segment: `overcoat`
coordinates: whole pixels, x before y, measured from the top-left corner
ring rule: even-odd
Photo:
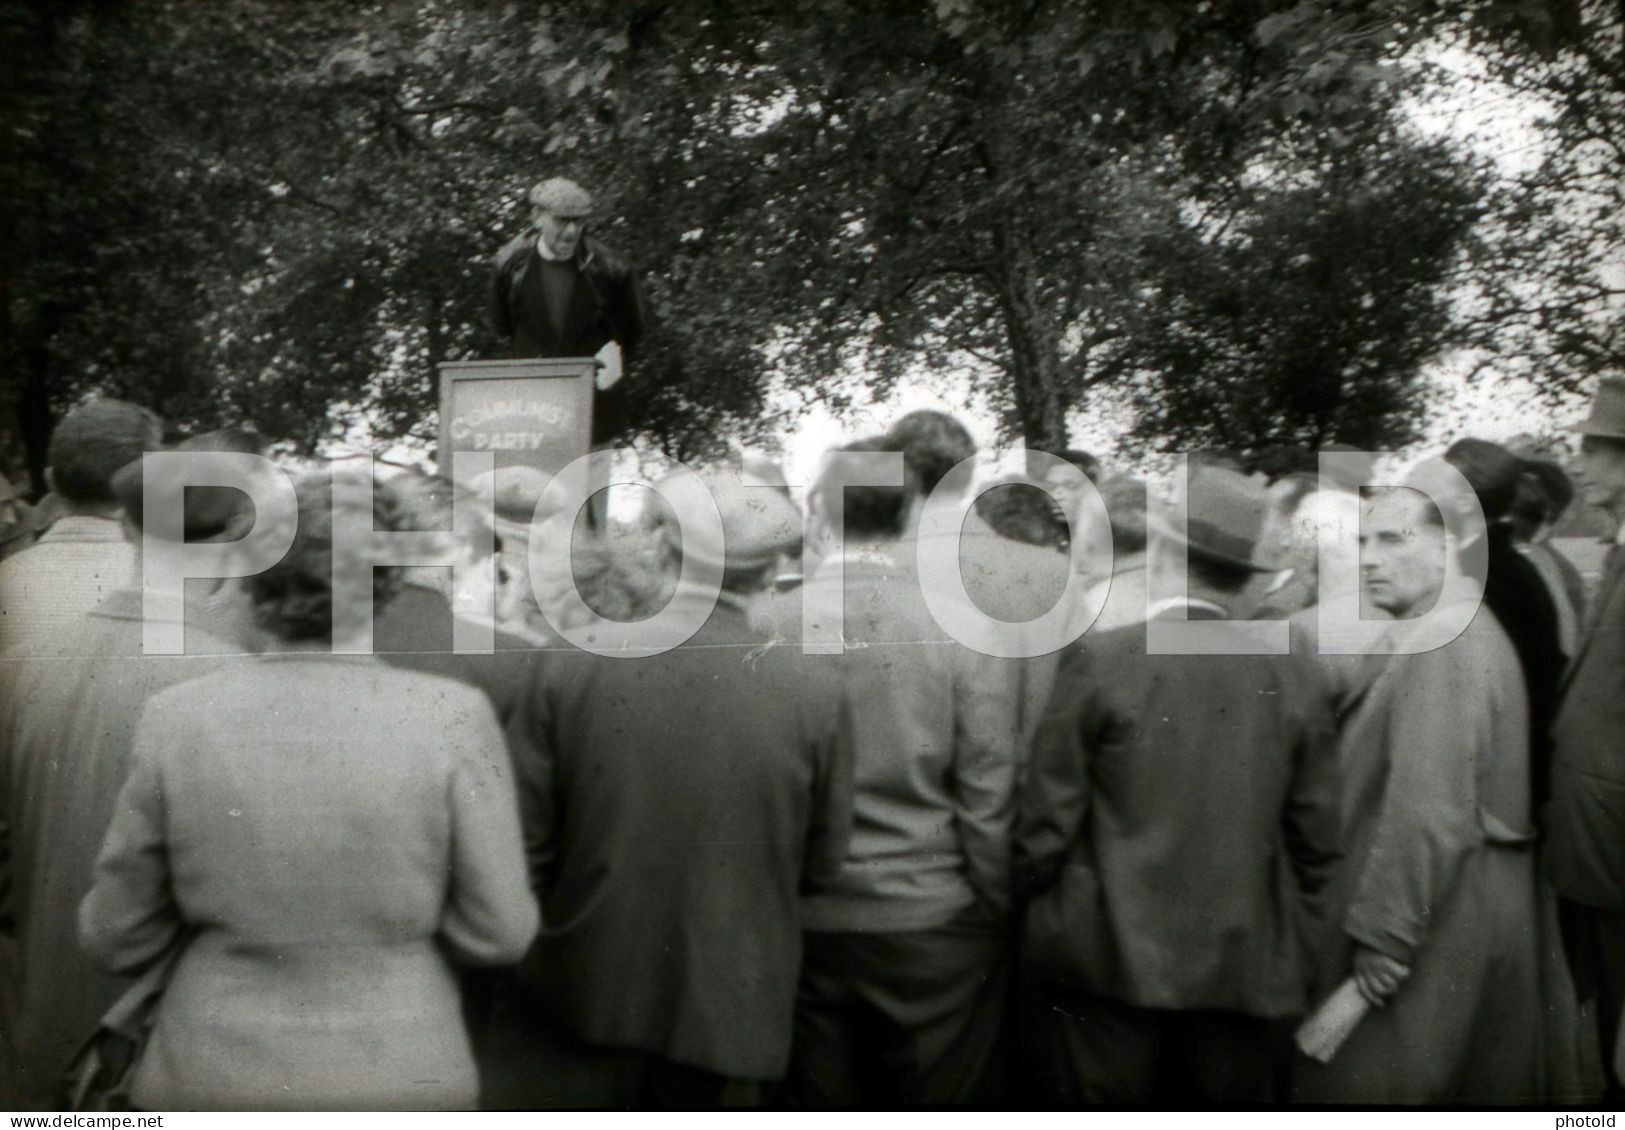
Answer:
[[[93,865],[129,767],[137,720],[151,695],[234,661],[217,656],[229,646],[192,627],[187,633],[188,656],[144,655],[141,591],[122,588],[54,641],[61,657],[9,657],[0,661],[0,816],[9,831],[9,847],[1,880],[15,934],[15,1015],[1,1019],[21,1059],[25,1096],[49,1102],[71,1058],[126,986],[125,979],[102,972],[77,943],[77,906],[91,884]]]
[[[1329,1065],[1304,1067],[1298,1096],[1307,1101],[1420,1104],[1531,1100],[1543,1087],[1542,1014],[1539,984],[1540,921],[1529,811],[1530,771],[1526,691],[1519,661],[1508,636],[1488,607],[1483,605],[1464,633],[1446,646],[1389,659],[1343,730],[1341,748],[1345,782],[1343,820],[1349,854],[1335,903],[1340,934],[1336,968],[1349,972],[1355,945],[1370,947],[1410,967],[1410,975],[1386,1006],[1370,1012]]]
[[[535,934],[538,910],[527,886],[510,764],[491,708],[482,692],[451,680],[391,668],[373,657],[285,651],[259,657],[154,696],[139,724],[134,762],[80,915],[81,939],[90,953],[113,971],[139,970],[181,937],[186,939],[134,1082],[133,1101],[147,1109],[459,1109],[473,1106],[478,1088],[452,962],[477,965],[517,961]]]
[[[1043,977],[1144,1008],[1222,1010],[1275,1018],[1301,1013],[1309,1000],[1328,884],[1339,859],[1338,770],[1327,710],[1306,669],[1293,656],[1147,654],[1146,625],[1132,625],[1106,633],[1065,654],[1022,788],[1015,849],[1018,884],[1031,896],[1025,923],[1028,960]],[[1193,607],[1189,618],[1212,618]]]
[[[786,1069],[801,945],[798,897],[804,879],[839,870],[850,830],[850,731],[834,683],[807,669],[793,649],[770,648],[726,592],[699,631],[683,645],[652,657],[618,658],[573,651],[550,654],[509,729],[519,778],[530,870],[543,907],[543,930],[520,972],[534,1007],[571,1037],[590,1044],[633,1050],[734,1079],[776,1080]],[[680,587],[667,610],[699,598]]]
[[[1613,548],[1584,632],[1562,681],[1555,722],[1551,793],[1545,820],[1547,834],[1545,869],[1560,894],[1581,904],[1615,913],[1625,912],[1625,548]]]

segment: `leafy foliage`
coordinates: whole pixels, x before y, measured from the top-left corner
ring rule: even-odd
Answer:
[[[1088,405],[1131,405],[1140,444],[1402,441],[1426,410],[1417,375],[1432,358],[1466,342],[1551,354],[1570,332],[1530,306],[1550,246],[1589,256],[1601,214],[1541,216],[1530,202],[1486,201],[1482,170],[1406,126],[1404,45],[1450,32],[1421,0],[831,0],[824,4],[580,0],[524,5],[497,0],[311,0],[296,6],[264,0],[0,0],[10,73],[3,89],[10,198],[0,245],[0,275],[10,287],[0,345],[15,385],[4,403],[37,471],[52,417],[93,387],[147,402],[182,428],[246,421],[307,451],[360,428],[382,439],[432,437],[434,364],[495,347],[482,321],[489,254],[523,225],[523,191],[542,175],[574,175],[604,198],[604,237],[643,266],[657,327],[638,365],[640,428],[665,453],[688,458],[758,426],[770,380],[839,402],[837,375],[858,365],[881,394],[904,372],[967,372],[1029,445],[1063,444],[1069,415]],[[1488,22],[1471,33],[1512,59],[1531,39]],[[1565,48],[1551,74],[1596,65]],[[1449,300],[1466,284],[1479,287],[1465,314]]]

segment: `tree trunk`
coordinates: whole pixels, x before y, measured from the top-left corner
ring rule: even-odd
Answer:
[[[1066,408],[1059,389],[1059,337],[1051,312],[1045,309],[1039,294],[1029,230],[1019,217],[1006,217],[993,228],[996,261],[994,267],[998,301],[1012,358],[1013,395],[1022,438],[1028,448],[1059,451],[1067,446]]]

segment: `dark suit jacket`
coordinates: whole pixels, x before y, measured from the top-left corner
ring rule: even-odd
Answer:
[[[1338,769],[1327,710],[1308,673],[1293,656],[1147,655],[1142,624],[1106,633],[1065,654],[1023,787],[1015,850],[1018,880],[1033,895],[1025,923],[1028,958],[1045,976],[1144,1008],[1233,1010],[1271,1018],[1299,1013],[1308,1001],[1314,957],[1324,948],[1324,893],[1339,856]]]
[[[1617,912],[1625,909],[1625,549],[1615,548],[1598,590],[1589,622],[1562,682],[1553,733],[1554,745],[1550,799],[1546,812],[1545,867],[1559,893],[1579,903]]]
[[[844,859],[850,824],[850,736],[834,680],[819,677],[792,648],[767,649],[726,595],[690,642],[658,656],[630,660],[569,651],[550,656],[508,732],[516,753],[528,853],[546,924],[520,975],[549,1020],[581,1041],[651,1053],[675,1062],[732,1077],[765,1080],[781,1077],[787,1062],[802,942],[797,900],[804,877],[830,875]],[[693,598],[680,589],[673,604]]]
[[[533,670],[543,653],[521,639],[496,629],[492,654],[460,654],[453,651],[454,613],[444,594],[417,584],[403,584],[394,599],[374,613],[374,652],[391,665],[459,680],[486,692],[501,723],[506,726],[533,679]]]

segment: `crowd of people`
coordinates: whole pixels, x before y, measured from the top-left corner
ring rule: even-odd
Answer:
[[[1475,438],[1445,451],[1457,491],[1318,475],[1316,453],[1197,453],[1177,502],[1076,450],[979,482],[970,434],[949,414],[916,411],[837,454],[902,454],[902,485],[857,485],[826,468],[799,499],[772,465],[756,459],[701,470],[722,534],[687,527],[653,497],[640,524],[538,512],[546,475],[506,467],[467,484],[415,469],[375,477],[367,509],[334,484],[359,468],[300,468],[288,551],[269,569],[186,582],[183,656],[146,650],[141,558],[161,537],[234,544],[264,516],[229,488],[187,488],[182,530],[146,521],[163,424],[148,410],[104,398],[69,412],[50,440],[48,501],[0,560],[0,1079],[9,1106],[58,1107],[91,1065],[141,1109],[264,1109],[1358,1103],[1563,1104],[1621,1097],[1625,946],[1625,379],[1606,378],[1581,422],[1577,474]],[[431,531],[466,568],[372,567],[370,648],[338,626],[345,520],[381,531]],[[1600,574],[1585,577],[1547,538],[1576,496],[1616,530]],[[1058,647],[979,648],[955,623],[1054,624],[1068,625]],[[610,644],[677,612],[701,625],[675,645],[628,657]],[[166,449],[266,454],[260,436],[234,429],[186,438]],[[489,653],[454,650],[458,623],[494,621]],[[1224,622],[1224,647],[1158,647],[1163,628],[1197,637]],[[1365,626],[1355,643],[1322,630],[1334,604]],[[924,516],[944,497],[969,511],[948,534]],[[1464,626],[1440,646],[1420,630],[1454,614]],[[124,1079],[108,1063],[116,1030],[134,1058]],[[567,570],[529,554],[571,538]],[[956,562],[958,584],[938,585],[931,556]]]

